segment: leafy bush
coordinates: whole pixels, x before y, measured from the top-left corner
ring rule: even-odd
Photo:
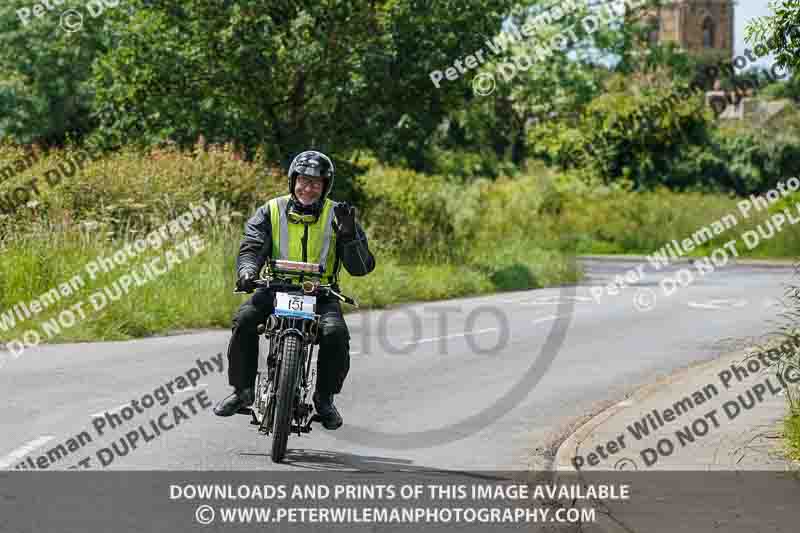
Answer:
[[[793,76],[784,82],[774,82],[763,88],[760,95],[768,99],[791,99],[796,103],[800,103],[800,80],[797,76]]]
[[[516,174],[519,170],[512,162],[500,159],[493,150],[479,150],[445,149],[436,147],[432,150],[431,161],[431,173],[460,178],[463,182],[481,178],[495,178],[499,176]]]
[[[697,193],[676,193],[662,187],[652,191],[634,192],[617,189],[601,190],[589,193],[571,195],[566,198],[558,223],[559,230],[574,237],[578,253],[651,253],[673,239],[682,240],[690,236],[701,227],[736,209],[734,200],[723,196]]]
[[[422,175],[411,171],[389,168],[375,168],[359,180],[366,198],[368,209],[365,214],[369,231],[380,249],[406,263],[415,262],[460,267],[463,272],[476,272],[489,281],[496,290],[504,290],[543,287],[557,280],[576,280],[580,275],[568,265],[560,248],[570,243],[554,220],[562,205],[564,181],[556,187],[552,172],[540,167],[515,179],[501,178],[494,182],[484,179],[478,179],[466,185],[459,185],[437,175]]]
[[[155,150],[145,153],[128,149],[89,162],[72,177],[65,177],[55,187],[41,187],[42,194],[31,205],[20,207],[13,216],[0,214],[0,237],[26,233],[29,225],[54,224],[63,221],[78,223],[88,222],[99,225],[99,229],[117,236],[129,229],[146,229],[175,216],[200,199],[214,197],[221,204],[228,204],[236,217],[250,216],[257,206],[273,196],[286,193],[286,183],[281,170],[267,167],[260,158],[254,164],[238,160],[227,148],[212,148],[208,151],[182,152],[170,149]],[[78,151],[78,146],[63,150],[53,150],[11,181],[0,185],[0,193],[33,176],[41,176]],[[5,160],[14,161],[19,154],[19,150],[7,148],[1,150]]]
[[[706,149],[717,157],[715,168],[714,180],[721,190],[732,191],[742,196],[765,191],[775,187],[777,183],[800,174],[800,113],[795,109],[790,108],[771,119],[766,124],[745,122],[737,124],[726,125],[712,134],[712,147]]]
[[[196,225],[207,246],[203,253],[136,291],[135,295],[101,311],[49,341],[122,339],[194,327],[228,327],[231,314],[242,300],[232,295],[234,261],[241,232],[241,219],[267,198],[284,193],[285,181],[282,173],[265,174],[261,165],[239,161],[227,150],[191,153],[163,149],[149,153],[124,150],[88,164],[84,170],[48,191],[37,206],[26,206],[13,216],[0,216],[0,307],[5,308],[49,290],[55,283],[73,276],[99,255],[108,256],[142,234],[143,229],[159,224],[203,198],[216,197],[219,210],[216,219]],[[537,193],[536,180],[527,177],[518,187],[504,179],[496,184],[484,180],[464,188],[437,176],[423,176],[410,171],[375,167],[362,179],[362,193],[370,199],[360,218],[371,233],[371,247],[377,258],[377,270],[368,277],[353,279],[344,272],[341,286],[365,307],[380,307],[406,302],[491,293],[500,290],[518,290],[574,281],[578,275],[556,250],[540,251],[533,242],[516,240],[512,235],[522,235],[537,216],[537,207],[548,204]],[[0,332],[0,342],[17,338],[39,320],[49,320],[64,308],[56,305],[34,320],[22,322],[9,331]],[[479,227],[482,223],[490,224],[510,206],[515,211],[512,220],[524,227],[498,226],[505,236]],[[72,303],[113,282],[122,272],[103,274],[73,297]],[[69,153],[54,149],[24,173],[40,174]],[[6,146],[1,154],[13,158],[20,153]],[[206,295],[200,302],[186,297],[186,293]],[[478,234],[487,236],[485,243],[474,238]]]
[[[475,210],[475,217],[471,223],[469,235],[476,243],[486,243],[502,239],[509,241],[528,240],[536,235],[537,229],[542,223],[541,216],[546,210],[558,211],[561,200],[561,195],[553,184],[553,172],[540,165],[529,169],[526,173],[515,178],[501,178],[494,182],[485,182],[474,185],[480,191],[476,201],[480,208]]]
[[[449,215],[448,204],[458,204],[460,196],[457,186],[438,175],[425,175],[409,170],[384,167],[376,167],[357,179],[357,184],[366,199],[363,209],[365,218],[369,221],[369,234],[380,236],[379,246],[386,250],[392,250],[398,257],[409,261],[443,259],[451,259],[455,257],[454,240],[456,231],[454,222]]]
[[[608,83],[608,92],[594,99],[574,125],[546,123],[532,131],[529,138],[535,150],[552,163],[566,169],[579,168],[589,176],[597,176],[605,183],[629,180],[637,190],[663,185],[678,188],[686,187],[693,182],[677,181],[670,171],[674,161],[680,158],[682,150],[694,144],[704,144],[710,118],[709,111],[704,111],[701,99],[693,96],[687,97],[677,89],[670,87],[641,87],[622,77],[614,77]]]
[[[93,61],[111,46],[112,34],[105,29],[106,17],[84,17],[82,31],[67,33],[60,26],[59,15],[69,9],[84,9],[86,0],[64,0],[43,16],[35,17],[32,13],[26,26],[17,15],[17,10],[23,8],[32,9],[39,4],[26,0],[4,0],[0,5],[0,138],[9,137],[24,143],[43,141],[47,144],[63,144],[68,134],[81,135],[87,133],[95,124],[91,115],[94,91],[89,82]],[[125,16],[125,9],[117,9],[121,16]]]

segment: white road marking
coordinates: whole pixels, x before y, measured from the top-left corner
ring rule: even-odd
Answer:
[[[717,310],[721,308],[718,307],[710,304],[705,304],[694,302],[688,302],[688,306],[692,308],[705,309]]]
[[[113,408],[97,413],[91,414],[89,418],[99,418],[103,417],[107,413],[115,413],[121,410],[126,407],[132,406],[132,403],[126,403]],[[199,383],[195,386],[190,386],[186,388],[180,390],[175,393],[183,393],[204,388],[208,387],[208,385],[204,383]]]
[[[501,303],[518,303],[522,302],[529,301],[531,297],[530,295],[526,295],[528,296],[514,298],[512,299],[502,299],[498,301]]]
[[[494,331],[498,331],[498,328],[488,328],[471,332],[465,332],[429,338],[420,339],[415,341],[407,341],[403,344],[406,346],[415,344],[419,344],[437,341],[447,339],[467,336],[470,335],[478,335]],[[531,322],[533,324],[559,319],[559,315],[547,315],[547,316],[536,319]],[[350,352],[352,356],[361,352]]]
[[[403,344],[407,345],[424,343],[439,340],[465,336],[470,335],[476,335],[498,330],[498,328],[488,328],[486,329],[480,330],[472,332],[466,332],[431,338],[416,340],[418,341],[407,341]]]
[[[714,300],[709,300],[703,303],[691,301],[687,305],[693,308],[717,310],[731,308],[737,308],[744,307],[747,303],[747,301],[742,299],[712,299]]]
[[[123,408],[131,406],[131,403],[126,403],[113,408],[109,410],[107,410],[97,413],[90,415],[90,418],[99,418],[105,416],[106,413],[114,413],[118,411],[121,411]]]
[[[634,402],[630,400],[622,400],[624,401],[620,401],[617,405],[619,407],[629,407],[634,405]]]
[[[501,303],[524,303],[542,300],[556,300],[561,297],[560,295],[542,296],[535,296],[531,294],[527,295],[514,298],[509,298],[497,300]],[[578,296],[574,297],[564,296],[563,298],[567,299],[572,298],[583,298],[585,297]],[[590,300],[592,298],[586,298]]]
[[[33,451],[39,448],[54,438],[53,436],[42,436],[20,447],[4,457],[0,458],[0,469],[5,469],[25,457]]]
[[[528,306],[531,305],[558,305],[565,301],[584,302],[594,302],[593,298],[585,296],[561,296],[557,295],[555,296],[551,296],[539,297],[533,300],[520,302],[520,305]]]
[[[532,320],[530,324],[534,324],[549,321],[555,320],[559,318],[558,315],[549,315],[547,316]]]

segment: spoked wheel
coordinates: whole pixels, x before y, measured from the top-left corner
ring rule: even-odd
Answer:
[[[272,407],[268,403],[271,383],[268,381],[267,372],[258,372],[255,389],[255,400],[253,408],[256,414],[257,420],[260,424],[259,430],[266,433],[271,426],[267,422],[269,415],[268,408]]]
[[[295,395],[297,390],[300,373],[301,357],[300,349],[301,344],[298,338],[292,335],[287,335],[283,341],[283,353],[278,375],[274,427],[271,454],[273,462],[281,463],[285,454],[295,408]]]

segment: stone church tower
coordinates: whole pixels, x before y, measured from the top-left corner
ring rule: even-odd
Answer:
[[[645,19],[652,23],[654,30],[651,34],[651,41],[676,43],[683,49],[691,53],[716,52],[731,58],[734,48],[734,0],[668,0],[659,8],[645,13]]]

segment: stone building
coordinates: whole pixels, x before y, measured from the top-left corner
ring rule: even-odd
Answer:
[[[734,48],[734,0],[667,0],[660,8],[648,10],[643,15],[654,27],[650,40],[664,43],[669,42],[677,43],[681,48],[691,53],[716,52],[727,57],[732,57]]]

